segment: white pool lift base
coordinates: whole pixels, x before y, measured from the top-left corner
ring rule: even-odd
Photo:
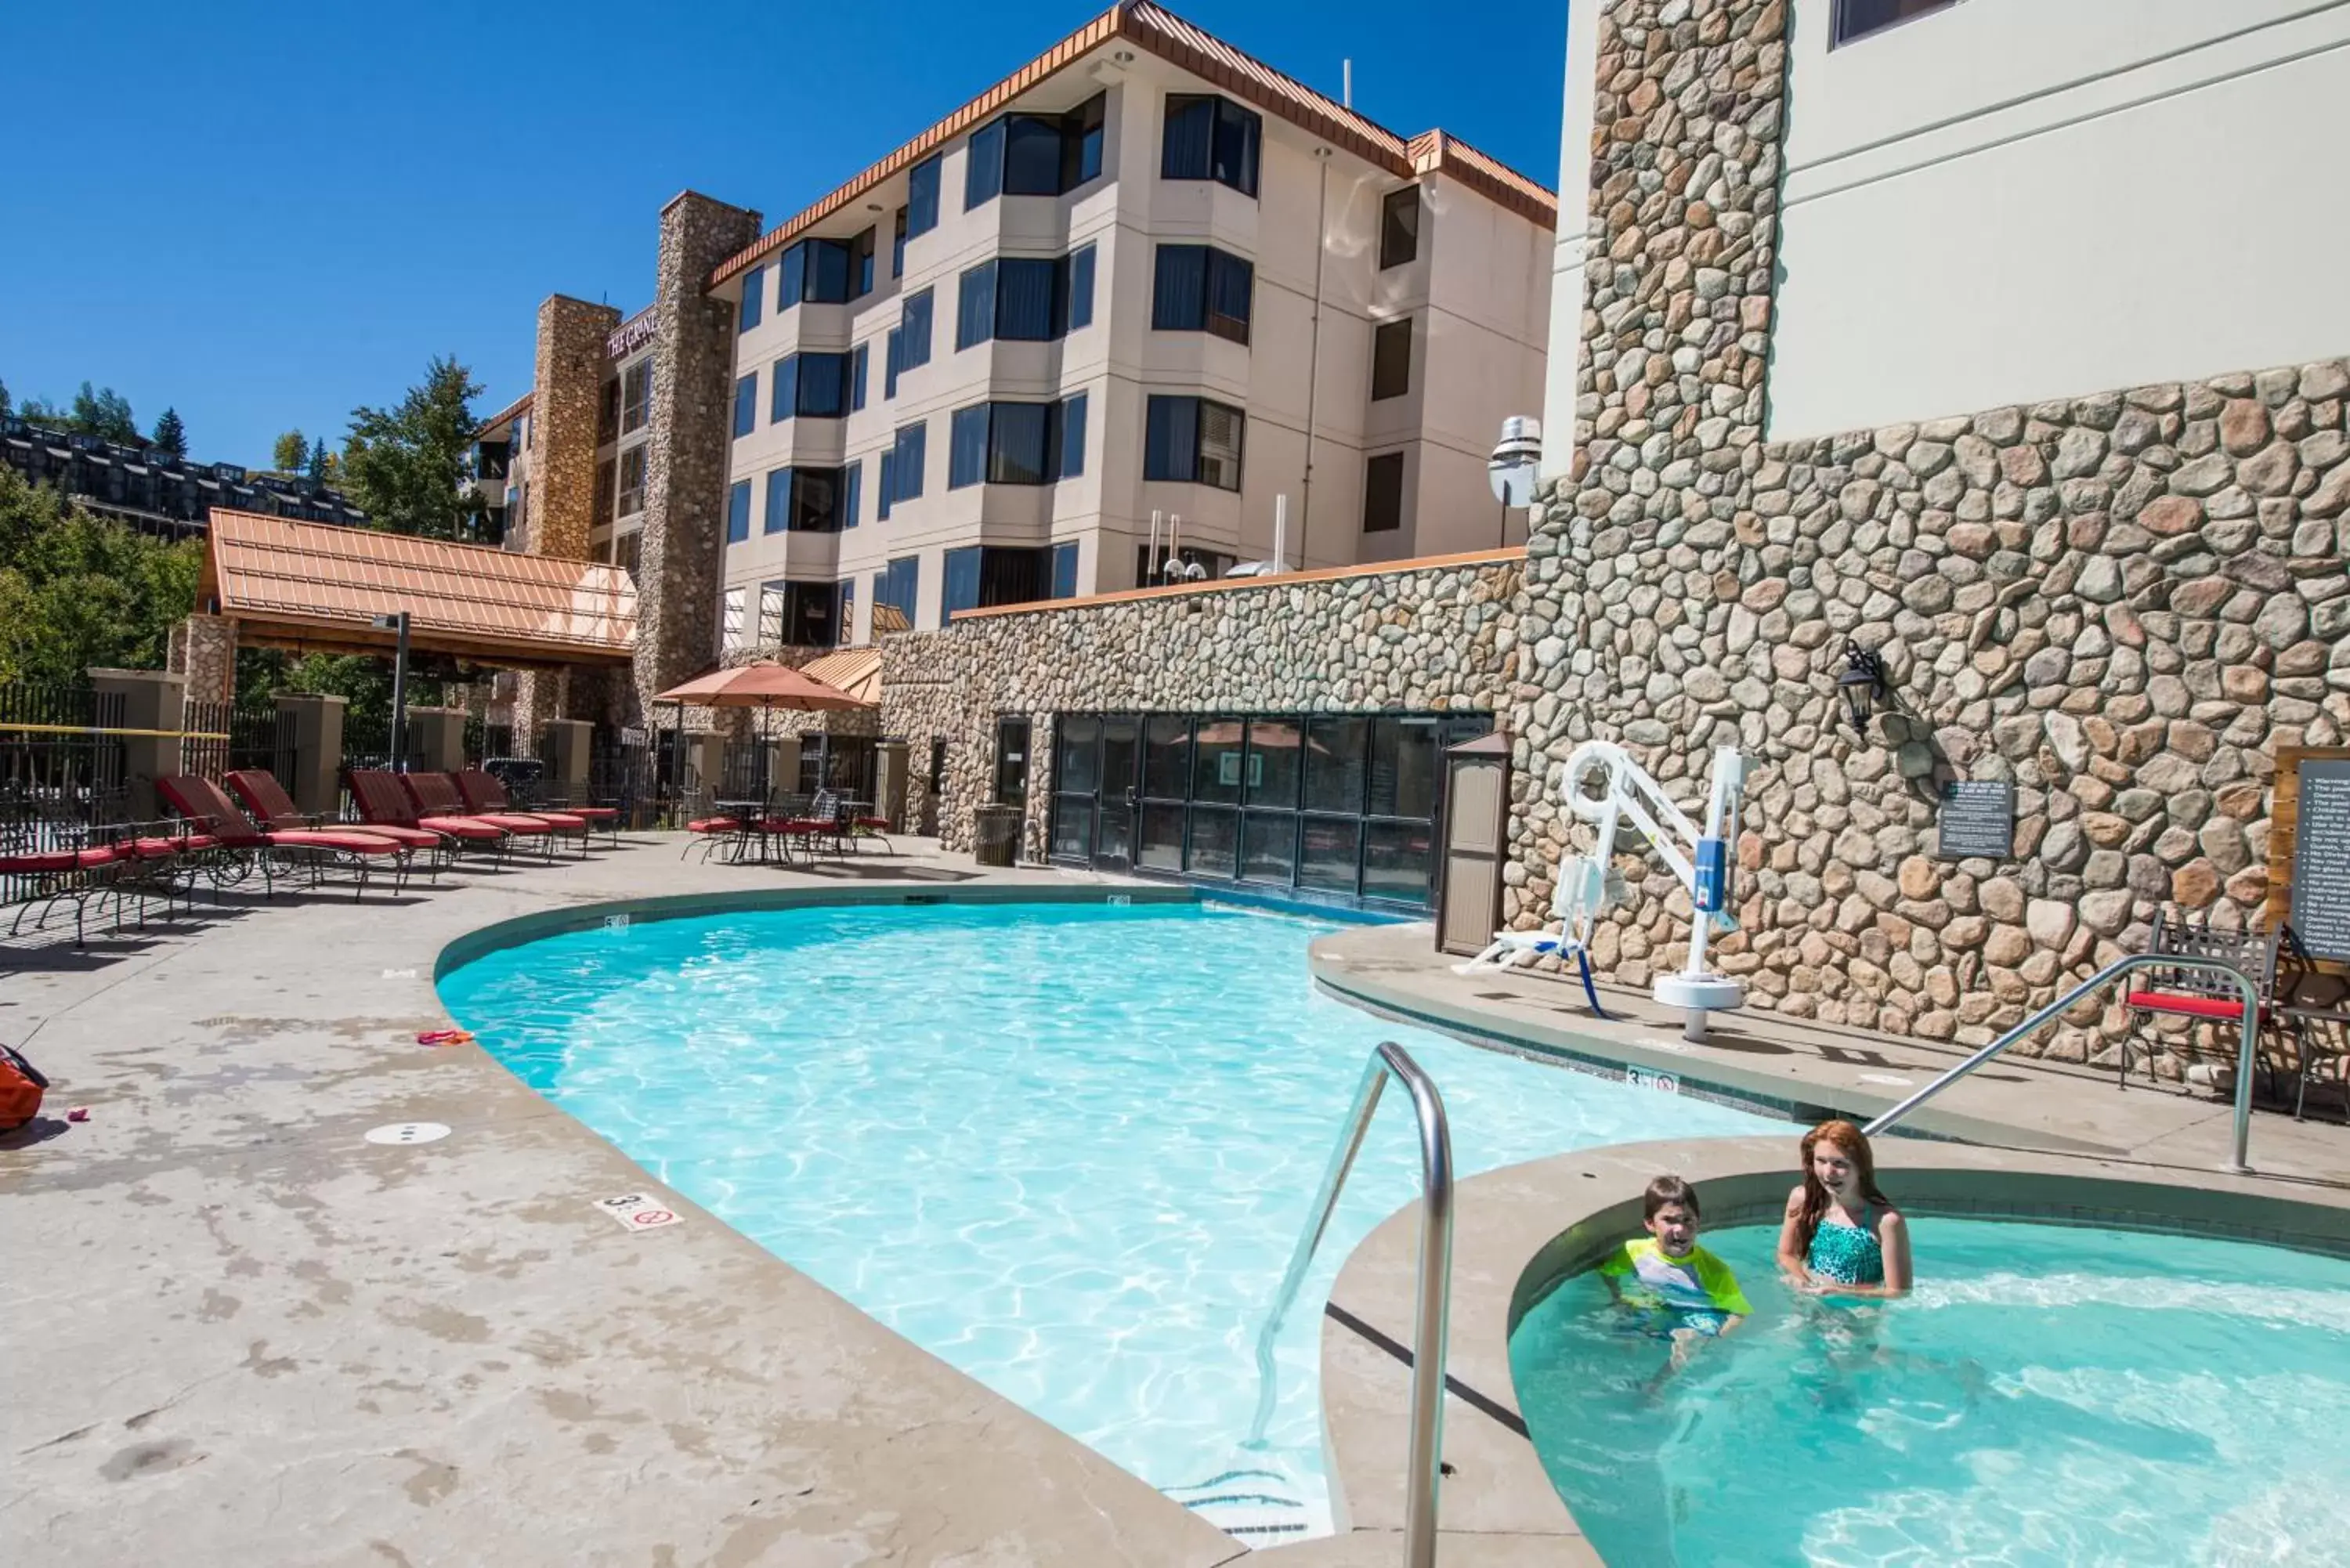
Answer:
[[[1659,1004],[1684,1010],[1683,1039],[1701,1044],[1707,1037],[1707,1014],[1713,1011],[1734,1011],[1743,1006],[1744,988],[1740,981],[1710,972],[1677,972],[1659,976],[1654,984],[1654,995]]]

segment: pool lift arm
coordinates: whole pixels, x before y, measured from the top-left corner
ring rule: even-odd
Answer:
[[[1709,940],[1739,929],[1730,910],[1733,868],[1729,846],[1735,842],[1748,764],[1736,748],[1717,748],[1702,830],[1666,795],[1662,785],[1618,745],[1591,740],[1572,753],[1561,773],[1565,805],[1576,818],[1596,825],[1596,843],[1588,855],[1563,857],[1557,870],[1557,892],[1553,908],[1557,931],[1497,933],[1493,945],[1457,971],[1465,973],[1554,956],[1576,963],[1595,1012],[1604,1018],[1592,981],[1587,949],[1597,919],[1610,906],[1629,898],[1625,882],[1610,867],[1619,827],[1627,817],[1681,883],[1692,900],[1693,924],[1687,962],[1679,971],[1659,976],[1653,992],[1659,1003],[1685,1010],[1684,1037],[1702,1042],[1708,1012],[1742,1007],[1743,984],[1706,969]]]

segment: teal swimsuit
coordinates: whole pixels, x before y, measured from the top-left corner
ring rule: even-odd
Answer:
[[[1841,1284],[1877,1285],[1884,1283],[1884,1262],[1882,1248],[1873,1226],[1873,1205],[1865,1205],[1857,1227],[1824,1218],[1814,1234],[1805,1261],[1807,1270],[1816,1278]]]

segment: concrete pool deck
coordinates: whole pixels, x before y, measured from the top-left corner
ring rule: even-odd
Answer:
[[[0,1390],[8,1463],[0,1485],[0,1562],[32,1568],[182,1563],[357,1564],[1217,1564],[1246,1548],[1104,1459],[896,1335],[672,1193],[473,1047],[419,1047],[414,1034],[444,1023],[432,978],[443,945],[493,921],[617,899],[785,886],[822,890],[983,886],[1048,892],[1087,879],[1035,871],[985,873],[931,854],[872,857],[837,875],[681,862],[673,838],[561,864],[467,877],[396,901],[334,897],[240,907],[143,940],[0,953],[0,1039],[21,1044],[55,1083],[42,1122],[0,1138],[0,1199],[9,1255],[0,1291],[10,1350]],[[596,1208],[598,1199],[650,1189],[684,1222],[633,1234]],[[432,1144],[377,1147],[369,1128],[429,1120],[453,1129]]]

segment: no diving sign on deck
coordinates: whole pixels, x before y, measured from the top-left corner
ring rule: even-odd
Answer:
[[[644,1194],[629,1194],[595,1201],[595,1207],[610,1217],[624,1229],[636,1231],[680,1223],[681,1217],[659,1199]]]

